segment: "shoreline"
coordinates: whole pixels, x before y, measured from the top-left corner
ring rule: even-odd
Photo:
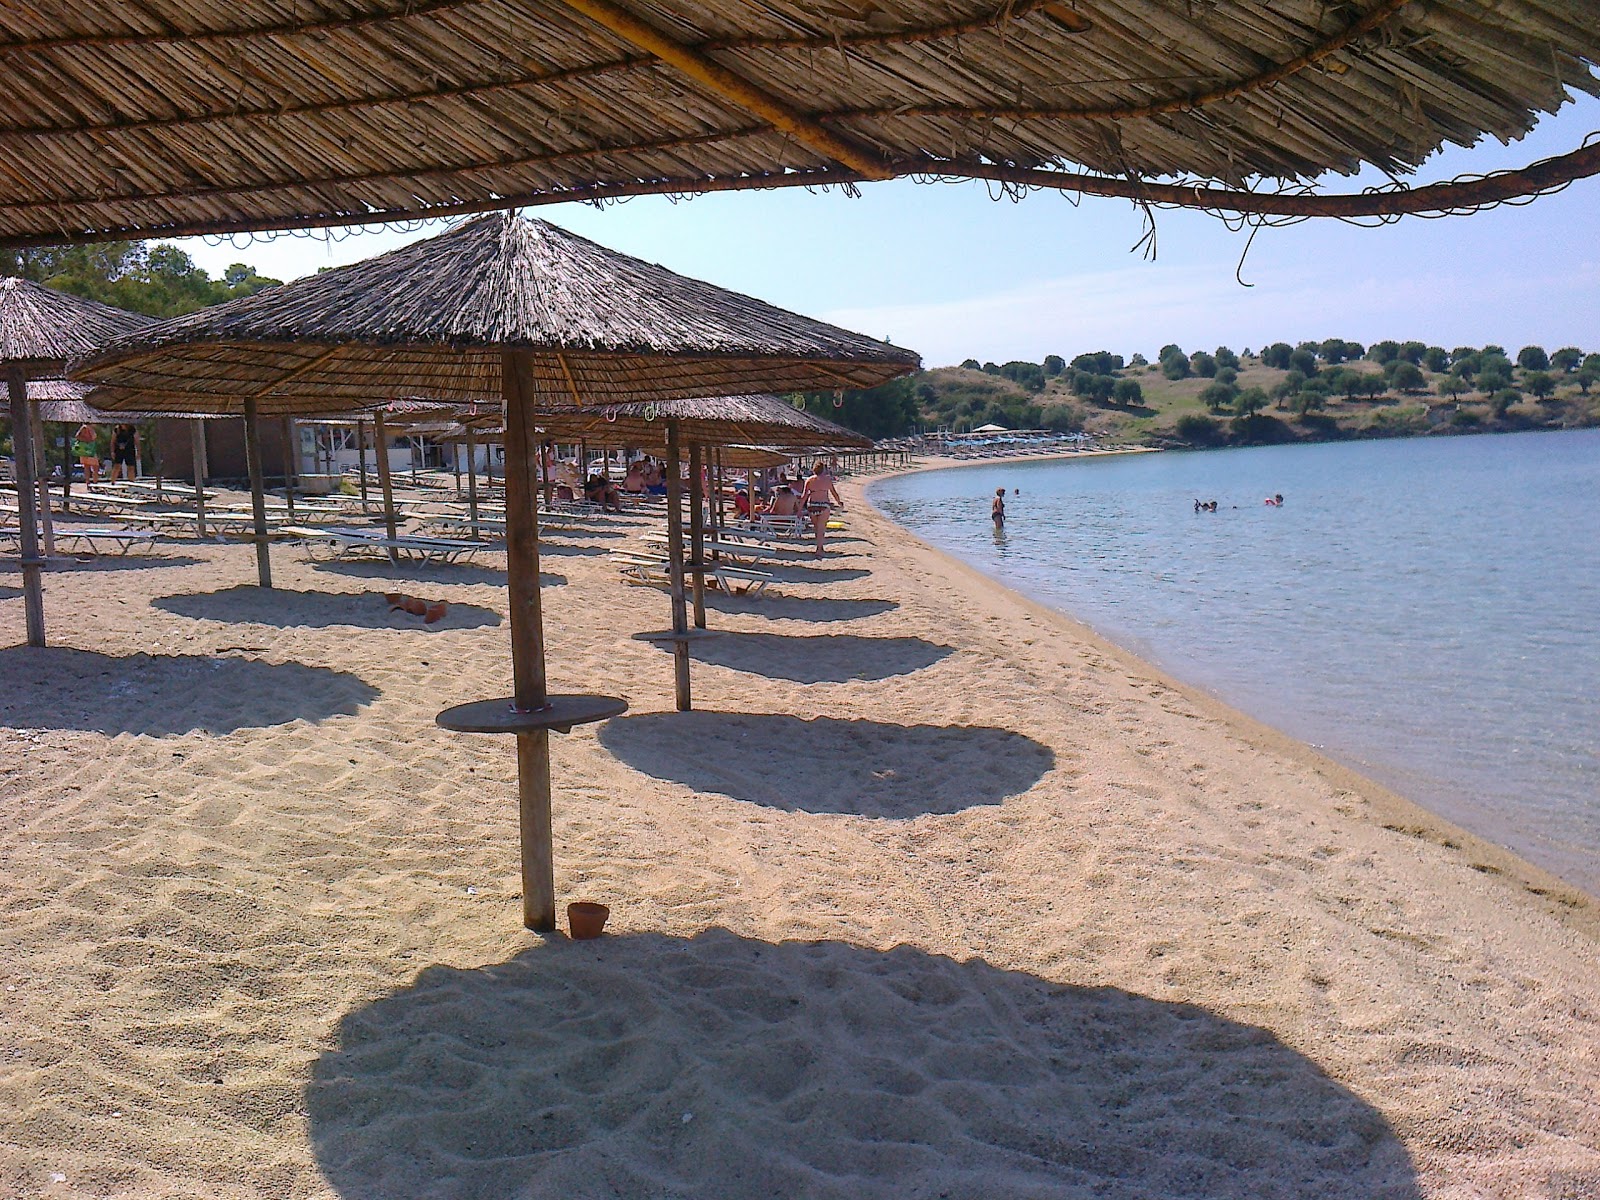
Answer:
[[[1012,461],[1048,461],[1126,453],[1130,451],[1102,451],[1026,456],[1000,460],[946,460],[934,455],[917,464],[847,481],[848,490],[871,514],[967,585],[977,595],[997,596],[1004,604],[1052,625],[1064,636],[1089,645],[1118,664],[1127,675],[1154,676],[1256,749],[1303,764],[1339,788],[1361,794],[1371,804],[1371,818],[1384,828],[1448,850],[1478,873],[1502,879],[1513,888],[1512,896],[1600,942],[1600,897],[1541,867],[1508,848],[1472,832],[1300,740],[1237,709],[1211,693],[1180,680],[1063,611],[1030,598],[899,525],[874,503],[869,492],[880,481],[921,472],[971,466],[993,466]]]

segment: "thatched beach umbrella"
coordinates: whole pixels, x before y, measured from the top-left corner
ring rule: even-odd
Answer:
[[[664,453],[668,493],[667,516],[672,629],[664,633],[640,635],[645,639],[672,643],[675,661],[675,699],[678,712],[692,708],[689,643],[706,635],[704,596],[705,546],[701,459],[706,447],[757,441],[778,441],[797,446],[871,446],[870,440],[769,394],[608,405],[596,412],[566,411],[541,417],[541,426],[562,436],[608,435],[629,445]],[[691,558],[686,568],[684,557],[681,478],[682,450],[688,447]],[[690,629],[685,583],[686,570],[692,577],[694,620]]]
[[[893,177],[988,179],[1014,185],[1292,217],[1462,210],[1600,173],[1600,143],[1519,171],[1440,185],[1320,196],[1299,185],[1331,171],[1349,174],[1368,163],[1399,179],[1444,144],[1516,139],[1579,91],[1594,91],[1600,32],[1592,0],[1363,0],[1359,3],[1180,3],[1175,0],[1017,0],[753,4],[599,0],[373,3],[99,1],[0,5],[7,85],[0,97],[7,167],[0,189],[0,246],[338,225],[627,196],[856,183]]]
[[[45,636],[41,572],[44,562],[39,553],[37,520],[35,422],[28,401],[28,381],[61,377],[68,359],[86,352],[113,337],[149,323],[150,318],[13,277],[0,278],[0,363],[5,370],[13,433],[13,449],[18,497],[20,542],[27,643],[43,647]]]
[[[916,355],[610,251],[555,227],[509,215],[487,218],[354,266],[332,270],[153,327],[77,364],[76,375],[98,383],[94,402],[105,407],[144,407],[153,395],[176,407],[249,406],[281,413],[363,406],[398,392],[469,402],[499,394],[505,410],[508,581],[515,695],[447,710],[438,720],[449,729],[517,734],[523,845],[524,923],[540,931],[554,928],[548,733],[619,714],[627,705],[610,697],[548,694],[541,617],[535,486],[539,413],[548,408],[781,388],[868,387],[916,368]]]

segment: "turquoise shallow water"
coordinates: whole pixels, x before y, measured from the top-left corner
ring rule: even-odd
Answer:
[[[871,500],[896,521],[1018,591],[1060,609],[1164,669],[1600,895],[1600,430],[1155,454],[1058,462],[1013,462],[901,476],[873,485]],[[989,499],[1004,484],[1010,519],[1002,535],[989,522]],[[1194,513],[1195,498],[1220,501],[1217,514]],[[1262,505],[1273,492],[1286,496],[1282,509]]]

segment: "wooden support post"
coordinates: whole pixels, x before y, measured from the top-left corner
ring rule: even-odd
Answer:
[[[697,629],[706,629],[704,593],[705,536],[703,463],[704,459],[702,447],[697,443],[690,446],[690,522],[692,561],[696,564],[692,582],[694,624]]]
[[[207,535],[205,504],[205,480],[207,473],[205,430],[203,421],[195,419],[190,421],[194,484],[197,519],[197,536],[203,540]]]
[[[20,559],[23,578],[26,635],[29,646],[42,647],[46,645],[41,572],[44,564],[39,554],[35,491],[33,485],[34,461],[31,423],[28,418],[25,375],[21,365],[12,364],[7,366],[7,384],[13,433],[13,454],[16,470]]]
[[[28,404],[27,417],[31,424],[30,430],[35,467],[34,475],[39,499],[38,509],[42,530],[44,556],[47,560],[55,555],[55,546],[48,480],[47,461],[44,445],[43,424],[36,404]]]
[[[468,493],[470,536],[474,541],[480,537],[476,462],[476,444],[474,430],[469,426],[466,431]]]
[[[363,516],[368,515],[368,508],[369,500],[365,424],[358,416],[356,422],[356,435],[358,455],[359,489]]]
[[[283,457],[286,505],[288,518],[291,524],[295,521],[294,495],[297,472],[296,454],[293,443],[295,435],[293,417],[285,416],[282,421]]]
[[[687,634],[689,626],[685,591],[682,514],[681,452],[678,420],[668,419],[668,430],[666,474],[667,494],[667,521],[672,624],[673,633],[680,635]],[[688,643],[681,638],[673,643],[677,711],[689,711],[692,706],[690,678],[690,659]]]
[[[505,480],[506,484],[508,587],[514,683],[514,705],[519,712],[537,712],[549,707],[545,666],[540,585],[536,468],[540,449],[532,417],[539,400],[532,353],[513,350],[502,355],[505,420]],[[544,933],[556,928],[548,729],[517,733],[523,912],[524,926]]]
[[[394,506],[387,431],[382,411],[374,411],[375,452],[384,506],[386,536],[392,542],[397,538],[397,526]],[[388,555],[392,564],[399,562],[397,553],[391,545]]]
[[[247,465],[251,487],[255,545],[259,586],[268,589],[272,587],[268,533],[264,493],[264,487],[256,397],[252,395],[244,397],[245,438]]]

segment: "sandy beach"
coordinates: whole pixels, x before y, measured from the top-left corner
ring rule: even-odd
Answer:
[[[503,555],[446,568],[308,562],[295,548],[274,549],[275,593],[260,593],[245,545],[171,543],[157,557],[97,560],[45,575],[51,648],[25,649],[16,558],[0,562],[0,854],[7,935],[0,947],[0,1196],[260,1198],[1058,1197],[1529,1198],[1600,1198],[1600,922],[1595,901],[1218,704],[919,543],[875,513],[851,483],[846,531],[824,562],[789,553],[768,596],[708,598],[716,638],[697,648],[695,713],[673,714],[670,655],[629,636],[667,623],[666,595],[622,582],[605,554],[635,538],[646,518],[608,518],[545,541],[551,689],[624,694],[630,715],[554,740],[557,898],[605,901],[613,918],[599,942],[536,937],[519,927],[514,756],[508,741],[437,730],[438,709],[510,691]],[[399,590],[452,605],[436,626],[388,610],[381,593]]]

